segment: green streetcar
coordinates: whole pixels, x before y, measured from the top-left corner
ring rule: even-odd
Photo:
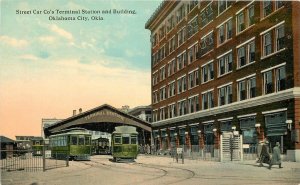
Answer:
[[[32,143],[32,148],[33,156],[42,156],[43,154],[44,141],[42,137],[34,137],[30,139]]]
[[[101,138],[101,137],[97,139],[93,139],[92,142],[92,154],[96,155],[103,154],[110,154],[110,146],[109,139],[107,138]]]
[[[51,155],[52,158],[61,159],[66,159],[68,155],[70,160],[90,160],[91,152],[91,135],[88,130],[81,128],[71,128],[73,129],[68,129],[64,130],[57,134],[49,137],[50,141]]]
[[[138,132],[137,132],[135,127],[131,126],[118,126],[120,127],[115,127],[115,131],[112,134],[112,155],[114,159],[114,161],[119,161],[122,159],[136,159],[138,154]]]

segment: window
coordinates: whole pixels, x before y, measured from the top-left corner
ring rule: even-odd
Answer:
[[[256,97],[256,77],[252,77],[254,78],[250,78],[248,82],[248,87],[247,85],[248,89],[249,96],[247,97],[251,98]]]
[[[166,119],[166,115],[165,108],[163,107],[161,108],[160,109],[160,120],[162,120]]]
[[[167,96],[166,89],[167,88],[163,87],[160,89],[160,101],[165,100]]]
[[[188,23],[187,28],[187,37],[189,38],[194,35],[194,34],[198,32],[199,28],[198,21],[198,16],[197,16],[194,18]]]
[[[187,113],[186,106],[186,100],[183,100],[177,103],[178,107],[178,116],[179,116],[183,115]]]
[[[219,88],[219,97],[218,99],[220,100],[218,102],[220,107],[221,106],[223,105],[232,103],[232,85],[229,85]]]
[[[186,66],[187,64],[187,57],[186,52],[183,52],[183,53],[177,56],[177,69],[180,70]]]
[[[153,76],[153,80],[152,78],[153,82],[153,85],[156,85],[158,82],[158,78],[159,74],[158,76],[158,71],[155,71],[152,76]]]
[[[185,17],[186,13],[186,9],[185,4],[182,4],[178,10],[177,11],[177,23],[178,23]]]
[[[168,75],[169,76],[170,76],[176,72],[176,61],[174,58],[172,61],[168,63],[168,73],[167,71]]]
[[[199,111],[199,97],[198,95],[196,96],[190,97],[188,100],[188,112],[191,113],[198,111]]]
[[[237,18],[238,24],[237,25],[239,26],[237,27],[238,29],[238,33],[244,30],[245,28],[244,13],[245,12],[241,12],[238,16],[238,20]]]
[[[176,107],[175,103],[168,106],[168,117],[171,118],[175,117],[176,115]]]
[[[157,33],[156,33],[152,35],[151,39],[152,47],[156,46],[156,45],[158,42],[157,37]]]
[[[213,32],[211,32],[205,36],[201,38],[200,43],[201,48],[200,52],[200,56],[201,56],[212,50],[213,50],[214,44],[213,36]]]
[[[271,37],[271,33],[268,33],[263,36],[264,52],[263,51],[264,56],[266,56],[272,53],[272,46]]]
[[[164,65],[161,69],[160,67],[160,81],[164,80],[166,78],[165,67]]]
[[[220,125],[220,128],[221,132],[225,132],[232,131],[232,120],[227,120],[229,121],[222,121]]]
[[[267,71],[269,72],[265,72],[264,75],[264,94],[268,94],[273,92],[272,76],[272,71]]]
[[[218,75],[221,76],[231,72],[232,70],[232,62],[233,64],[232,57],[232,52],[229,53],[224,55],[220,57],[219,56],[218,63],[218,67],[219,71]]]
[[[232,38],[232,19],[231,19],[227,21],[218,27],[218,44],[222,44],[223,43],[229,39]]]
[[[267,0],[263,1],[263,17],[265,17],[272,13],[273,9],[273,5],[271,0]]]
[[[190,89],[198,85],[199,85],[199,73],[198,69],[197,69],[193,71],[188,74],[188,89]]]
[[[130,144],[130,140],[129,136],[122,136],[122,144]]]
[[[78,145],[84,145],[84,136],[80,135],[78,138]]]
[[[175,17],[176,16],[172,15],[168,18],[167,23],[167,32],[170,32],[175,26]]]
[[[186,76],[182,76],[184,77],[178,78],[177,83],[177,90],[178,94],[182,93],[182,92],[186,91]]]
[[[85,145],[90,145],[91,137],[86,136],[85,139]]]
[[[211,63],[206,64],[201,68],[202,74],[202,83],[204,83],[214,79],[214,73],[213,62],[209,62]]]
[[[165,30],[166,32],[165,28],[165,24],[164,26],[163,24],[159,30],[159,40],[162,40],[165,36]]]
[[[286,88],[286,75],[285,66],[281,67],[277,69],[276,70],[276,92],[283,90],[287,89]]]
[[[200,18],[201,22],[201,26],[202,28],[212,21],[213,20],[213,16],[212,1],[208,6],[203,9],[200,14],[201,20]]]
[[[230,7],[231,3],[232,3],[231,0],[219,0],[218,3],[218,13],[219,15],[223,12]]]
[[[172,82],[168,85],[169,95],[169,97],[171,97],[175,95],[176,94],[175,89],[175,82],[176,81]]]
[[[197,58],[198,60],[198,43],[197,43],[192,46],[188,48],[188,64],[189,64],[196,60]]]
[[[175,103],[168,106],[169,113],[168,116],[170,118],[176,117],[176,107]]]
[[[265,17],[269,15],[273,12],[279,9],[284,6],[285,2],[283,1],[277,1],[277,0],[275,1],[267,0],[262,2],[263,12],[262,16]]]
[[[255,60],[255,41],[251,41],[243,45],[237,49],[238,57],[238,66],[236,67],[240,68],[246,65],[253,63]]]
[[[177,33],[178,39],[178,46],[182,45],[186,40],[186,28],[184,27]]]
[[[153,122],[156,122],[158,120],[158,116],[157,109],[155,110],[153,110]]]
[[[275,29],[276,31],[276,51],[278,51],[284,48],[285,44],[285,39],[284,26],[282,25]]]
[[[78,140],[77,142],[77,136],[71,136],[71,145],[77,145]]]
[[[283,22],[276,25],[266,32],[261,33],[263,42],[263,57],[265,57],[275,52],[279,52],[285,49],[285,37],[284,22]]]
[[[157,90],[153,92],[153,103],[157,103],[158,101],[158,95]]]
[[[202,110],[209,109],[209,108],[213,108],[214,106],[213,91],[208,91],[210,92],[206,92],[202,94]]]
[[[238,101],[241,101],[247,99],[252,98],[256,96],[256,77],[251,77],[244,79],[245,80],[238,81]]]
[[[137,144],[137,136],[131,136],[131,144]]]
[[[254,5],[252,2],[251,4],[244,8],[240,11],[238,13],[236,16],[237,26],[237,33],[239,33],[243,31],[255,23],[255,16]]]
[[[246,81],[244,81],[246,80],[242,81],[238,83],[239,98],[240,102],[241,100],[245,100],[246,98]]]
[[[176,40],[174,35],[169,41],[169,54],[173,52],[175,50],[176,46]]]
[[[248,9],[248,27],[254,24],[255,22],[255,20],[254,15],[255,17],[254,5],[250,5]]]
[[[189,6],[189,11],[190,11],[198,5],[198,0],[191,0]]]

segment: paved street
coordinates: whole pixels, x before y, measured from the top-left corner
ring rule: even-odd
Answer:
[[[270,170],[265,167],[258,167],[255,161],[235,162],[229,162],[225,163],[194,160],[185,160],[184,164],[178,163],[171,158],[156,156],[148,156],[140,155],[135,163],[115,163],[110,160],[112,156],[93,156],[91,161],[85,161],[77,162],[71,161],[69,167],[65,167],[49,170],[45,172],[24,172],[20,171],[6,172],[2,172],[1,181],[2,185],[18,184],[23,185],[75,185],[79,184],[90,185],[94,184],[107,185],[117,184],[118,185],[135,185],[178,184],[231,184],[300,184],[300,167],[299,163],[291,162],[284,162],[282,170],[275,166]]]

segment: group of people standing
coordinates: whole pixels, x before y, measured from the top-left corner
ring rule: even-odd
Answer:
[[[267,168],[271,169],[272,165],[279,165],[279,168],[282,168],[281,155],[280,148],[280,144],[279,142],[275,142],[277,143],[273,149],[272,157],[269,153],[269,149],[268,144],[270,143],[266,140],[261,143],[260,142],[260,146],[258,149],[259,160],[257,161],[260,163],[259,166],[262,167],[264,162],[270,166]]]

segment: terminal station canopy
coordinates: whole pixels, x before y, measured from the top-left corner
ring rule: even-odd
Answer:
[[[147,140],[146,144],[150,141],[151,135],[151,124],[141,119],[128,114],[113,107],[107,104],[103,105],[95,108],[72,116],[56,123],[48,127],[44,130],[46,138],[47,137],[65,129],[77,127],[84,128],[93,131],[99,131],[103,132],[112,133],[116,126],[127,125],[136,127],[139,134]]]

